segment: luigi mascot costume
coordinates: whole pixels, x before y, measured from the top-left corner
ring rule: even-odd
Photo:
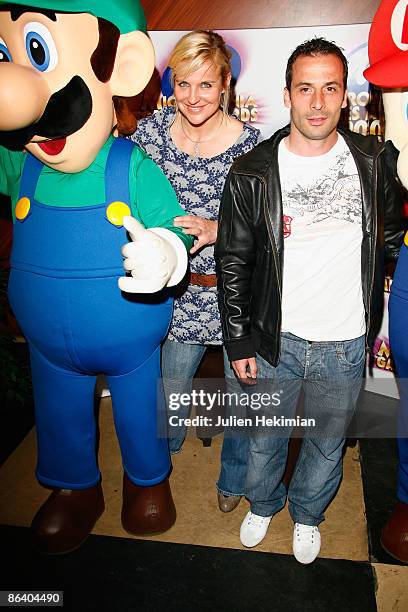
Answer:
[[[122,526],[134,535],[166,531],[175,522],[175,511],[168,480],[170,462],[167,440],[158,436],[158,421],[163,400],[160,384],[160,344],[167,332],[172,314],[172,300],[160,289],[177,284],[185,274],[191,238],[173,226],[173,217],[184,214],[169,183],[155,164],[128,139],[112,137],[128,98],[142,92],[154,70],[154,54],[139,0],[27,0],[23,3],[0,1],[0,191],[10,195],[15,223],[8,298],[29,345],[35,404],[38,445],[37,479],[54,490],[35,516],[31,527],[37,547],[45,553],[64,553],[81,546],[105,508],[96,454],[96,425],[92,406],[96,374],[105,374],[112,396],[114,420],[124,468]]]
[[[369,36],[369,50],[370,66],[364,73],[365,77],[374,84],[385,89],[382,94],[386,124],[385,137],[395,146],[396,171],[404,187],[408,190],[408,95],[406,91],[408,87],[408,12],[406,0],[382,0],[373,21]],[[398,502],[381,535],[381,544],[387,552],[402,562],[408,563],[408,234],[407,232],[399,257],[392,284],[389,305],[389,329],[390,345],[398,376],[401,402],[399,411],[398,434],[398,446],[399,460],[397,494]]]

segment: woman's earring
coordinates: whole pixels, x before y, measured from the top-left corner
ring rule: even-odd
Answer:
[[[220,105],[222,108],[223,113],[226,114],[228,113],[228,93],[229,89],[221,91],[220,100]]]

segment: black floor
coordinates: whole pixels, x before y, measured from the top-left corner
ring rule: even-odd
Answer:
[[[71,554],[59,557],[38,556],[27,544],[29,540],[28,530],[21,528],[1,527],[0,531],[3,566],[1,581],[1,589],[23,589],[62,590],[64,594],[64,609],[81,612],[100,611],[120,612],[141,610],[152,611],[209,611],[344,612],[372,612],[376,610],[373,573],[370,564],[350,561],[318,559],[310,566],[300,566],[292,556],[244,551],[95,536],[91,536],[81,549]]]

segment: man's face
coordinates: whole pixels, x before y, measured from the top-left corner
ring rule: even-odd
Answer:
[[[302,56],[296,59],[293,65],[290,93],[285,87],[284,94],[285,106],[291,109],[291,132],[304,141],[321,141],[328,140],[335,135],[338,122],[340,117],[341,109],[347,107],[347,93],[344,89],[343,82],[343,65],[340,59],[334,55],[318,55],[314,56]]]
[[[41,13],[30,12],[24,13],[14,22],[8,11],[0,11],[0,65],[0,97],[1,129],[6,131],[32,126],[35,131],[37,121],[41,118],[51,95],[64,90],[73,77],[79,77],[87,94],[92,100],[92,112],[89,118],[79,119],[79,127],[74,133],[47,143],[47,137],[40,133],[34,133],[26,147],[33,155],[49,166],[63,172],[77,172],[87,167],[94,159],[109,135],[114,124],[114,110],[109,83],[101,83],[94,74],[90,61],[93,52],[98,45],[99,35],[97,18],[89,14],[56,14],[56,22]],[[67,106],[63,102],[54,113],[63,126]],[[81,117],[82,108],[80,103],[72,112]],[[73,96],[66,95],[65,100]]]

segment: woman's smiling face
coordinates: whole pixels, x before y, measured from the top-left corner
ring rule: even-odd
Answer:
[[[222,83],[221,69],[210,61],[206,61],[201,68],[187,75],[183,71],[183,66],[181,65],[175,76],[174,89],[174,94],[178,108],[182,115],[194,126],[200,126],[217,113],[220,107],[220,98],[226,84]]]

